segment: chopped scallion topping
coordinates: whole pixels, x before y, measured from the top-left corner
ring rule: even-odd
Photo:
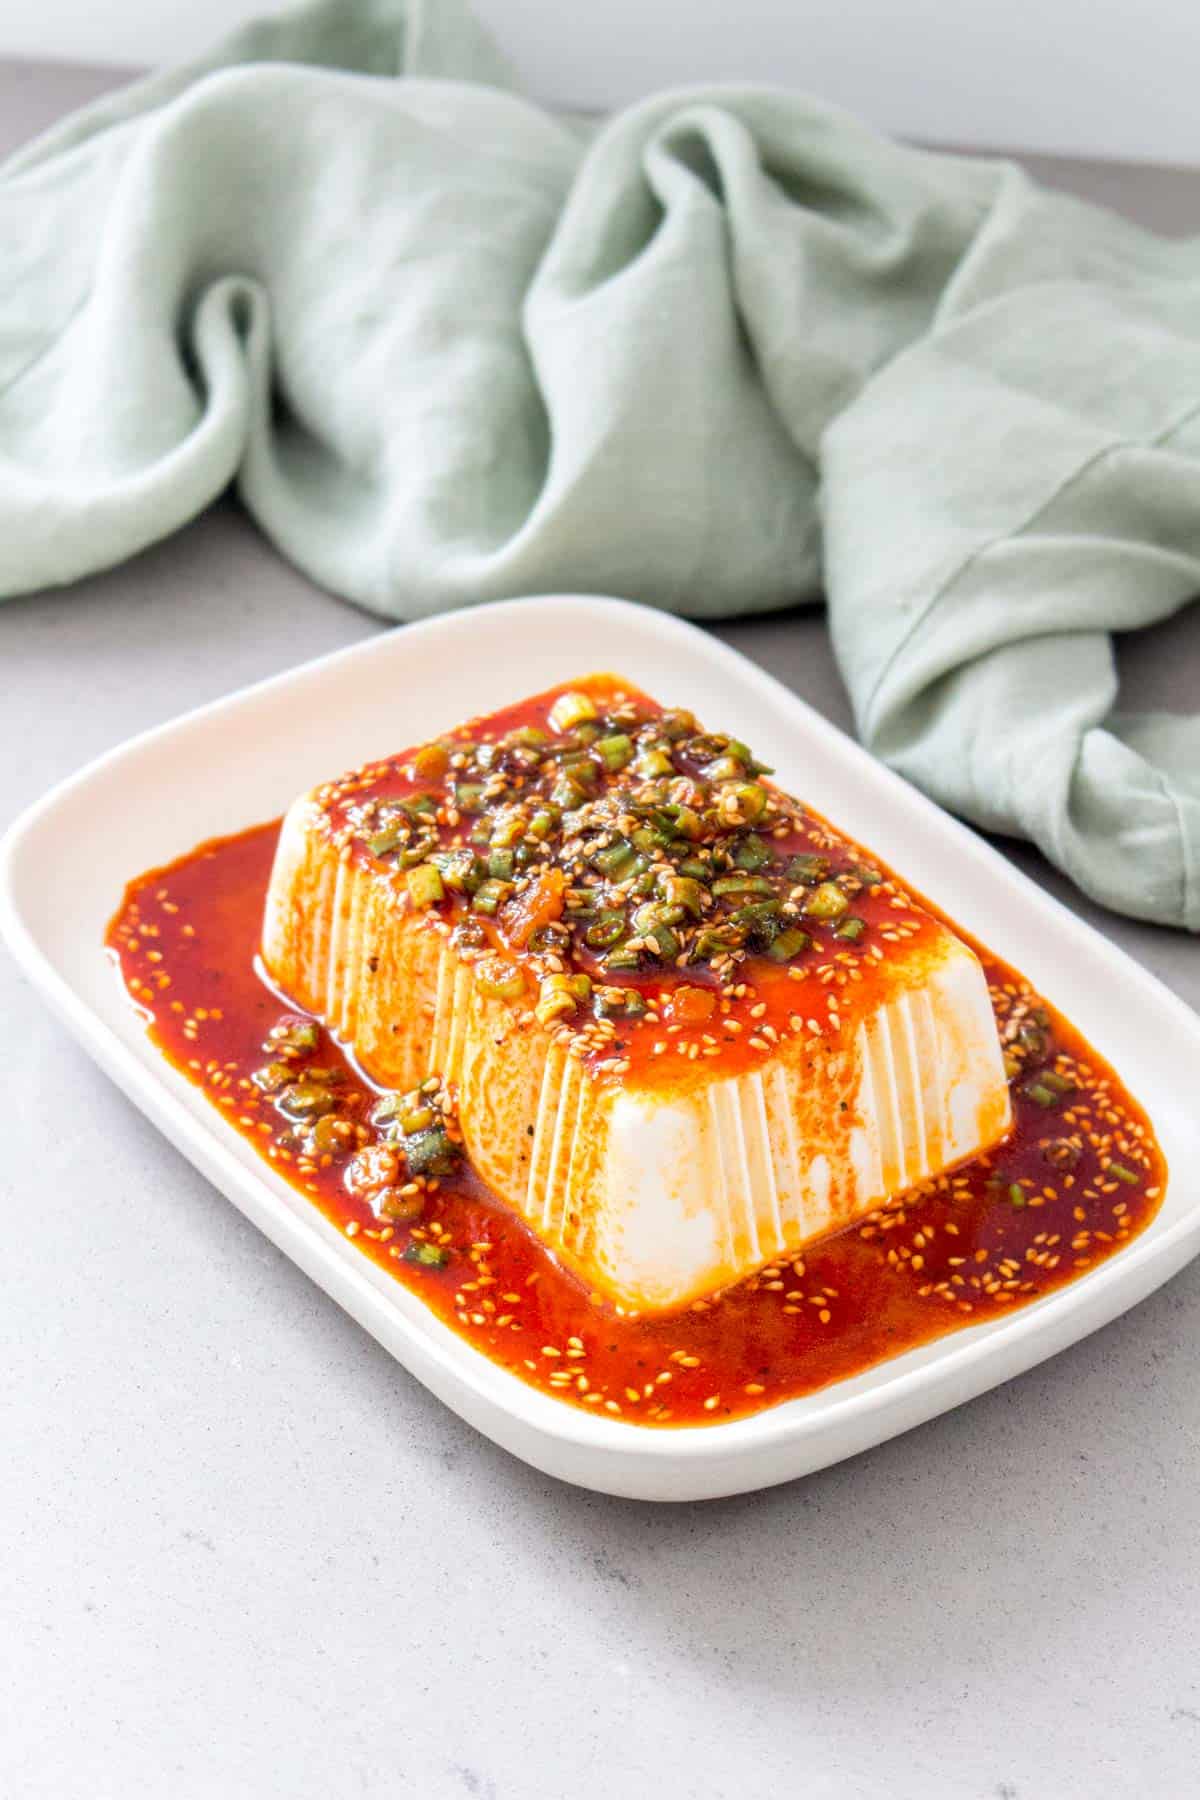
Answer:
[[[417,1242],[409,1245],[404,1253],[403,1261],[426,1267],[445,1267],[450,1259],[450,1252],[442,1246],[426,1242]]]
[[[569,691],[558,696],[549,714],[549,724],[554,732],[565,733],[584,721],[594,720],[597,716],[597,709],[594,702],[587,694],[577,691]]]
[[[809,916],[822,920],[828,921],[840,918],[849,910],[849,900],[843,891],[832,882],[822,882],[805,900],[804,910]]]
[[[410,900],[415,909],[425,909],[444,899],[446,890],[438,869],[429,863],[423,863],[407,872],[406,883]]]

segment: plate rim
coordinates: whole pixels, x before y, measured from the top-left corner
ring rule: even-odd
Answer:
[[[363,1275],[372,1267],[307,1200],[298,1216],[266,1177],[236,1160],[219,1112],[202,1123],[174,1087],[186,1081],[164,1059],[143,1061],[60,969],[26,917],[17,892],[22,856],[70,798],[192,728],[314,677],[377,656],[382,642],[457,635],[482,613],[526,619],[582,606],[618,625],[630,618],[704,650],[742,683],[752,683],[838,741],[840,752],[921,812],[980,866],[999,870],[1035,908],[1064,921],[1128,981],[1131,974],[1200,1046],[1200,1018],[1164,982],[1028,876],[985,840],[881,762],[774,675],[696,624],[652,607],[607,595],[547,594],[501,600],[396,627],[305,661],[197,706],[119,742],[58,782],[22,810],[0,838],[0,935],[55,1015],[110,1078],[226,1197],[402,1363],[398,1349],[308,1265],[314,1259],[356,1289],[366,1309],[384,1311],[419,1362],[431,1356],[449,1383],[466,1387],[479,1407],[504,1411],[526,1430],[557,1446],[654,1467],[725,1463],[754,1451],[762,1458],[855,1425],[871,1427],[866,1443],[835,1451],[814,1469],[909,1428],[917,1417],[886,1430],[888,1416],[941,1383],[965,1386],[959,1399],[940,1400],[920,1418],[938,1415],[1066,1348],[1143,1298],[1200,1249],[1200,1193],[1180,1218],[1156,1231],[1155,1223],[1103,1264],[1009,1315],[951,1333],[871,1367],[893,1372],[868,1389],[846,1394],[844,1380],[735,1420],[660,1429],[594,1416],[534,1390],[447,1326],[414,1295],[423,1317],[419,1321],[388,1305],[389,1292]],[[261,1209],[283,1214],[281,1237],[312,1235],[314,1256],[305,1261],[258,1217]],[[513,1446],[440,1392],[437,1396],[495,1441],[542,1468],[549,1465]],[[1096,1304],[1148,1274],[1158,1276],[1110,1312]],[[768,1485],[806,1472],[799,1468],[713,1490],[728,1493]],[[964,1379],[1013,1355],[1020,1366],[1001,1369],[979,1387]],[[604,1482],[571,1472],[566,1479],[602,1489]],[[934,1352],[925,1361],[903,1367],[920,1349]],[[510,1398],[488,1391],[498,1375]],[[1086,1311],[1104,1315],[1073,1330]],[[415,1378],[431,1386],[426,1374],[406,1363]]]

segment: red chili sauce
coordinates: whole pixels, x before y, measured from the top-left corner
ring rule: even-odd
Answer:
[[[731,1290],[667,1316],[624,1317],[560,1265],[523,1222],[484,1188],[469,1168],[428,1183],[419,1216],[388,1224],[344,1184],[347,1154],[298,1152],[287,1123],[254,1081],[285,1007],[257,970],[263,908],[279,827],[277,821],[207,845],[131,883],[107,934],[108,946],[159,1047],[247,1139],[371,1259],[414,1292],[474,1347],[531,1385],[572,1404],[634,1423],[673,1426],[719,1423],[816,1390],[959,1328],[985,1321],[1048,1294],[1109,1257],[1149,1223],[1165,1190],[1165,1163],[1145,1114],[1106,1063],[1010,968],[979,946],[1003,1043],[1020,1065],[1012,1086],[1014,1127],[998,1150],[920,1186],[854,1227],[760,1271]],[[319,1025],[306,1059],[337,1075],[351,1115],[366,1117],[379,1096]],[[863,892],[857,907],[868,922],[919,932],[921,913],[891,875],[884,890]],[[781,1025],[811,986],[803,961],[795,973],[762,965]],[[812,815],[809,833],[785,849],[846,844]],[[737,1042],[726,1045],[729,1074],[746,1059]],[[827,1014],[830,994],[813,989],[812,1006]],[[901,919],[886,918],[890,895],[899,895]]]

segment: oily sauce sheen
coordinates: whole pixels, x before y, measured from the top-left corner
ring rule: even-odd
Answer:
[[[529,1384],[570,1403],[633,1423],[674,1426],[716,1423],[814,1391],[961,1327],[985,1321],[1051,1292],[1112,1255],[1150,1222],[1162,1198],[1166,1167],[1144,1114],[1107,1065],[1012,970],[979,947],[1004,1042],[1021,1066],[1013,1084],[1015,1127],[1000,1149],[912,1191],[859,1225],[684,1311],[664,1317],[624,1317],[560,1267],[526,1226],[487,1192],[468,1169],[429,1183],[419,1218],[391,1226],[345,1186],[347,1155],[298,1153],[285,1120],[254,1082],[282,1014],[297,1019],[256,972],[263,906],[279,829],[276,822],[210,844],[130,884],[107,942],[158,1046],[247,1139],[371,1259],[414,1292],[473,1346]],[[365,1120],[377,1096],[321,1028],[306,1061],[342,1073],[341,1091]]]

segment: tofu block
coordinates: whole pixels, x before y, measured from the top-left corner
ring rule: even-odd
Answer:
[[[492,774],[494,808],[471,793],[469,815],[454,800],[465,786],[433,755],[438,815],[388,812],[423,786],[410,755],[299,797],[284,819],[266,906],[261,951],[272,980],[329,1027],[378,1087],[403,1091],[437,1074],[455,1095],[464,1147],[479,1175],[590,1288],[631,1313],[677,1309],[858,1220],[900,1192],[993,1146],[1011,1125],[1007,1082],[984,975],[973,951],[815,815],[758,780],[738,780],[719,745],[706,764],[724,771],[706,787],[692,753],[652,751],[661,710],[614,677],[590,677],[565,692],[590,699],[606,734],[652,745],[565,810],[562,841],[489,890],[486,819],[509,820],[515,791],[530,818],[546,788]],[[619,827],[689,780],[709,806],[710,836],[686,817],[691,841],[670,837],[627,860]],[[472,840],[476,886],[418,903],[428,890],[389,860],[397,817],[403,845],[434,835],[448,883]],[[467,759],[520,730],[507,714],[451,733],[440,750]],[[735,807],[755,811],[747,786],[771,796],[756,819],[719,817],[723,782],[742,787]],[[525,708],[554,743],[557,690]],[[677,868],[703,864],[706,846],[713,859],[698,901]],[[528,896],[565,910],[529,933]],[[586,942],[615,932],[622,887],[628,887],[616,952]],[[564,1006],[562,985],[588,969],[586,996]],[[613,849],[612,875],[582,875]],[[697,727],[686,743],[714,749]],[[699,916],[677,918],[681,895]],[[565,870],[561,896],[550,875]]]

